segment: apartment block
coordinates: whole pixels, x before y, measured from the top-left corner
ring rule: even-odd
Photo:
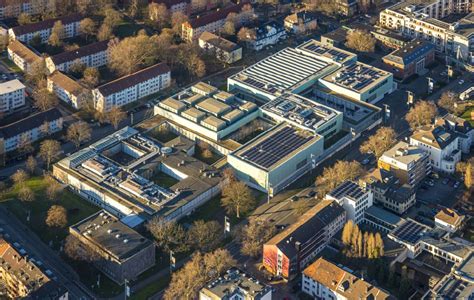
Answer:
[[[0,154],[11,152],[26,144],[32,143],[40,139],[62,130],[63,126],[63,119],[59,110],[53,107],[52,109],[42,112],[34,114],[28,117],[0,128]]]
[[[64,72],[69,72],[72,65],[78,62],[82,63],[85,67],[93,67],[97,68],[103,66],[107,64],[109,60],[108,47],[109,41],[101,41],[87,45],[75,50],[63,52],[56,55],[52,56],[46,58],[46,65],[48,69],[51,73],[57,70]]]
[[[6,112],[10,112],[20,107],[22,107],[25,103],[25,91],[26,87],[18,80],[16,79],[14,80],[8,81],[0,84],[0,112],[4,113]]]
[[[135,231],[119,221],[117,218],[105,211],[100,211],[90,216],[69,228],[70,234],[79,240],[83,244],[79,247],[87,247],[96,253],[98,257],[93,263],[100,270],[111,279],[119,284],[132,280],[155,264],[155,247],[153,242],[145,238]]]
[[[45,8],[47,4],[47,0],[38,0],[34,1],[30,0],[2,0],[0,3],[0,20],[9,19],[18,17],[21,13],[25,13],[30,15],[34,14],[38,14],[40,10]]]
[[[206,12],[205,14],[197,16],[186,22],[182,24],[182,31],[181,36],[183,40],[190,42],[194,42],[206,31],[213,33],[221,29],[224,25],[226,21],[227,16],[231,13],[239,13],[245,3],[238,4],[231,4],[223,8],[219,8],[213,11]]]
[[[459,143],[459,148],[462,152],[466,154],[470,153],[471,149],[474,145],[474,128],[470,122],[460,117],[456,116],[452,114],[447,114],[442,117],[437,119],[435,123],[436,125],[441,126],[457,134]]]
[[[265,47],[277,44],[281,40],[286,39],[287,33],[284,26],[279,22],[275,21],[271,21],[257,27],[253,29],[256,35],[252,36],[251,37],[249,32],[247,37],[250,41],[246,42],[248,48],[257,51],[261,51]]]
[[[343,207],[346,212],[347,216],[347,220],[351,220],[357,224],[361,223],[364,219],[365,211],[373,205],[373,194],[371,190],[362,187],[355,183],[351,181],[345,181],[325,196],[325,200],[331,200],[336,202]]]
[[[200,47],[201,48],[210,53],[214,53],[215,57],[219,60],[228,64],[231,64],[242,59],[242,47],[237,44],[223,38],[212,33],[205,31],[200,37],[198,42]]]
[[[459,134],[447,128],[440,126],[425,126],[415,131],[410,138],[410,144],[418,147],[429,154],[430,164],[434,170],[446,173],[454,173],[456,169],[456,165],[461,159],[461,150],[459,140]]]
[[[408,37],[423,39],[430,42],[435,45],[437,51],[445,53],[453,59],[459,62],[463,62],[467,65],[474,65],[474,59],[473,53],[474,47],[474,14],[464,15],[471,11],[472,1],[468,0],[441,0],[427,1],[406,1],[400,2],[382,11],[379,20],[381,26],[398,32]]]
[[[36,53],[27,46],[19,41],[15,40],[11,40],[7,48],[8,58],[14,62],[23,72],[28,72],[31,65],[33,63],[37,60],[40,59],[40,55]]]
[[[57,21],[61,21],[64,27],[64,38],[69,38],[74,37],[80,34],[79,23],[83,17],[79,14],[75,14],[59,18],[51,19],[34,23],[18,26],[9,29],[8,32],[10,39],[20,41],[24,43],[29,43],[36,35],[40,36],[42,42],[46,42],[50,36],[52,28]]]
[[[83,105],[82,101],[87,89],[81,85],[78,81],[74,80],[68,76],[59,71],[56,71],[47,77],[47,86],[48,90],[56,95],[60,99],[70,105],[76,109],[80,109]]]
[[[311,30],[315,30],[317,27],[317,19],[315,14],[308,12],[304,11],[300,11],[289,15],[284,19],[284,25],[287,31],[293,33],[299,34],[304,33]]]
[[[315,206],[309,210],[294,223],[265,243],[263,247],[263,264],[267,271],[274,275],[281,276],[285,279],[290,280],[299,274],[328,243],[337,232],[342,229],[346,220],[346,213],[342,207],[334,201],[323,200]]]
[[[378,167],[387,171],[391,171],[400,181],[400,183],[409,185],[416,188],[420,183],[431,171],[431,166],[428,153],[416,146],[412,146],[405,142],[401,141],[383,154],[378,161]]]
[[[236,268],[228,269],[225,274],[219,278],[210,282],[199,291],[199,300],[226,300],[230,299],[255,300],[272,300],[272,289],[270,286],[260,282],[256,279]]]
[[[188,15],[188,14],[190,7],[190,0],[153,0],[152,2],[160,4],[164,4],[168,10],[170,14],[177,13],[175,12],[180,12],[186,15]]]
[[[365,280],[354,275],[351,270],[341,265],[337,265],[323,258],[319,258],[302,272],[302,281],[301,287],[302,291],[315,299],[328,300],[340,299],[349,300],[368,299],[377,300],[394,300],[396,298],[383,289],[377,287]]]
[[[169,67],[164,63],[159,63],[149,67],[105,84],[93,90],[95,106],[98,111],[106,112],[115,106],[119,107],[158,92],[170,86],[171,82],[171,76]]]
[[[5,290],[7,299],[39,299],[68,300],[68,291],[55,282],[35,263],[35,261],[29,258],[24,250],[17,249],[11,244],[3,239],[0,239],[0,280]]]

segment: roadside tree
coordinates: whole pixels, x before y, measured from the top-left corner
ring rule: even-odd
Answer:
[[[67,213],[66,209],[62,206],[56,205],[52,205],[54,206],[51,206],[47,213],[47,216],[45,222],[49,227],[55,227],[64,228],[67,224]]]
[[[410,109],[405,118],[408,123],[409,123],[410,127],[414,130],[422,126],[431,124],[436,116],[437,112],[436,106],[433,102],[423,101],[419,101],[415,106]]]
[[[377,160],[385,151],[389,150],[396,141],[396,136],[395,132],[392,128],[388,127],[382,127],[377,130],[375,134],[370,136],[368,140],[363,143],[360,147],[360,151],[363,153],[373,153]]]
[[[210,221],[206,222],[202,220],[197,220],[191,226],[187,233],[187,242],[189,246],[196,250],[207,252],[214,250],[218,246],[221,241],[223,237],[223,229],[220,224],[216,221]]]
[[[223,189],[221,203],[224,207],[228,213],[235,213],[238,219],[241,213],[245,213],[249,211],[254,207],[255,203],[255,199],[252,194],[251,190],[243,182],[239,181],[229,182]]]
[[[40,145],[40,150],[39,154],[42,159],[46,162],[47,168],[45,169],[49,170],[51,162],[56,159],[59,155],[61,150],[61,147],[59,142],[55,140],[44,140]]]

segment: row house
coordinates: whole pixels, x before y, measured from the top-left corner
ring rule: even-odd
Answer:
[[[11,40],[7,48],[8,58],[25,73],[28,72],[31,65],[33,63],[37,60],[40,59],[40,55],[36,53],[27,46],[16,40]]]
[[[63,127],[63,118],[61,112],[56,108],[52,108],[52,109],[34,114],[28,117],[0,128],[0,154],[4,154],[15,150],[23,146],[34,142],[52,134],[61,131]]]
[[[74,50],[70,51],[63,52],[53,56],[46,58],[46,65],[50,73],[52,73],[56,70],[63,72],[69,72],[72,65],[79,62],[88,67],[93,67],[97,68],[103,66],[107,64],[109,60],[109,54],[108,50],[109,40],[105,41],[102,41],[90,44]]]
[[[36,36],[40,36],[43,43],[46,42],[51,34],[51,31],[54,25],[57,21],[61,21],[64,27],[64,38],[71,38],[76,36],[80,34],[79,24],[83,17],[79,14],[75,14],[67,16],[60,18],[50,19],[43,21],[14,27],[9,29],[8,33],[11,40],[18,40],[24,43],[28,43]]]
[[[13,18],[17,18],[20,14],[24,13],[30,15],[37,14],[44,10],[45,7],[47,7],[47,0],[38,0],[34,1],[30,0],[0,0],[0,20],[8,19]]]
[[[274,275],[283,277],[284,279],[291,280],[301,272],[313,259],[316,255],[326,247],[337,232],[342,229],[346,221],[346,211],[335,201],[324,200],[309,210],[294,223],[265,243],[263,247],[263,265],[267,271]]]
[[[129,75],[107,83],[97,88],[92,91],[94,99],[95,106],[98,111],[105,112],[109,111],[112,107],[117,106],[119,107],[138,100],[142,98],[158,92],[170,86],[171,80],[170,68],[164,63],[159,63],[157,64]]]

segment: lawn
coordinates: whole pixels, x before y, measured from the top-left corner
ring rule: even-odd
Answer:
[[[17,73],[21,73],[22,71],[14,62],[7,58],[2,58],[1,60],[10,70],[11,71]]]
[[[30,202],[23,202],[17,199],[19,188],[13,188],[8,191],[0,198],[1,204],[6,206],[8,210],[16,215],[20,220],[28,225],[45,243],[50,245],[55,249],[59,249],[62,240],[66,237],[68,230],[68,226],[72,225],[99,210],[98,208],[66,189],[62,191],[57,200],[50,200],[45,196],[46,182],[43,177],[32,177],[26,181],[25,185],[32,189],[35,195],[35,200]],[[45,219],[49,208],[54,204],[64,206],[68,212],[68,225],[64,228],[50,228],[45,223]],[[28,214],[30,214],[30,219],[28,223],[27,219]]]
[[[168,188],[174,185],[180,181],[162,172],[159,172],[157,173],[150,179],[158,185],[162,187]]]
[[[145,300],[152,296],[158,292],[166,288],[170,281],[170,276],[164,276],[151,283],[139,291],[138,293],[131,295],[130,299],[137,300]]]
[[[208,156],[204,155],[205,148],[200,146],[199,147],[199,143],[195,148],[195,153],[194,157],[201,161],[211,165],[223,157],[219,154],[212,151],[210,151],[210,154],[212,155]]]
[[[137,24],[129,20],[123,20],[114,30],[114,34],[121,39],[132,36],[136,35],[139,30],[143,29],[143,26]]]
[[[471,119],[471,112],[474,112],[474,106],[469,107],[461,116],[464,119],[470,122],[471,125],[474,126],[474,120]]]

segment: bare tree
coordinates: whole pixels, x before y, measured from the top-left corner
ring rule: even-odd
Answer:
[[[259,221],[255,219],[251,219],[249,223],[245,225],[241,232],[241,237],[242,245],[241,250],[242,254],[247,255],[253,257],[258,257],[261,253],[264,244],[276,234],[276,228],[270,223],[266,221]]]
[[[47,184],[46,191],[46,195],[49,200],[56,200],[58,196],[63,189],[62,185],[54,178],[50,176],[45,176],[46,186]]]
[[[111,7],[109,7],[105,9],[104,14],[105,17],[103,21],[103,24],[106,24],[112,28],[112,29],[119,25],[122,20],[122,15],[117,11]]]
[[[36,85],[40,82],[45,82],[46,76],[48,72],[48,71],[44,57],[41,57],[33,62],[30,66],[26,75],[26,79],[30,82]],[[45,86],[45,84],[42,85]]]
[[[21,188],[25,186],[26,179],[27,181],[29,177],[27,173],[22,169],[17,169],[15,173],[11,176],[11,178],[15,186]]]
[[[111,111],[107,112],[106,119],[115,129],[118,129],[118,127],[121,121],[125,119],[126,115],[126,114],[121,108],[117,106],[113,106],[110,110]]]
[[[65,254],[70,258],[78,261],[93,262],[98,260],[101,258],[100,255],[89,246],[83,243],[78,239],[72,235],[68,235],[65,240],[64,249]]]
[[[100,27],[97,34],[97,39],[100,41],[104,41],[113,38],[113,30],[111,26],[107,24],[103,23]]]
[[[380,127],[374,135],[370,136],[368,140],[361,145],[360,150],[363,153],[373,153],[377,159],[394,144],[396,140],[396,136],[395,132],[392,128],[386,127]]]
[[[66,209],[62,206],[58,205],[54,205],[52,206],[51,206],[47,213],[47,216],[45,222],[49,227],[55,227],[64,228],[67,224],[67,213]]]
[[[240,214],[248,212],[255,204],[255,200],[250,189],[243,182],[239,181],[229,182],[223,189],[221,203],[225,208],[228,213],[235,213],[238,219],[240,218]]]
[[[49,91],[45,86],[34,91],[33,96],[35,105],[42,111],[45,111],[57,106],[58,102],[58,100],[56,96]]]
[[[86,41],[88,41],[90,37],[96,34],[97,32],[97,27],[95,22],[90,18],[85,18],[80,21],[79,28],[82,34],[86,37]]]
[[[183,227],[179,224],[174,221],[168,221],[162,218],[155,217],[149,221],[147,225],[147,228],[154,237],[156,242],[160,248],[167,252],[171,250],[177,252],[182,252],[187,250],[186,239],[186,233]]]
[[[65,37],[65,30],[64,26],[61,21],[56,21],[53,26],[50,36],[48,40],[48,44],[52,46],[58,47],[62,45],[63,43],[62,41]]]
[[[86,68],[86,66],[80,59],[76,59],[71,65],[69,68],[69,69],[72,73],[81,74],[83,73]]]
[[[239,31],[237,35],[239,41],[244,42],[250,42],[256,39],[256,33],[254,29],[250,29],[246,27],[242,27]]]
[[[188,17],[186,15],[179,11],[172,13],[171,20],[172,29],[176,35],[181,33],[182,25],[184,23],[187,21],[188,21]]]
[[[227,270],[231,267],[235,266],[236,262],[228,251],[223,249],[218,249],[213,252],[204,254],[197,252],[192,256],[191,260],[184,265],[180,270],[174,272],[170,283],[163,297],[164,300],[185,299],[194,299],[198,296],[198,291],[206,284],[210,281],[219,277]]]
[[[450,113],[458,113],[459,111],[457,100],[459,96],[455,93],[451,91],[445,91],[447,92],[443,92],[443,93],[438,101],[438,106],[439,106],[445,109]]]
[[[51,162],[58,157],[61,150],[60,144],[58,141],[52,140],[44,140],[40,145],[40,150],[39,154],[41,158],[45,161],[47,166],[47,170],[49,170]]]
[[[425,101],[419,101],[415,106],[410,109],[405,118],[408,123],[412,129],[415,129],[422,126],[431,124],[435,117],[437,113],[437,109],[435,104],[431,102]]]
[[[33,22],[31,15],[27,13],[20,13],[20,14],[17,19],[18,24],[22,26],[23,25],[29,24]]]
[[[100,79],[100,74],[97,68],[93,67],[87,67],[84,71],[83,73],[83,77],[81,81],[84,85],[91,89],[96,87],[99,83]]]
[[[27,160],[26,163],[26,167],[29,172],[29,173],[33,175],[35,173],[37,166],[37,162],[35,158],[31,155],[30,155]]]
[[[154,3],[150,3],[148,7],[148,14],[149,18],[151,21],[156,22],[157,26],[159,29],[163,28],[166,24],[170,22],[170,14],[165,4],[161,3],[162,4]]]
[[[194,222],[187,233],[187,240],[188,245],[196,250],[207,252],[217,248],[222,239],[223,235],[223,229],[217,221],[210,221],[206,222],[202,220],[199,220]]]
[[[376,39],[368,32],[363,30],[352,30],[347,33],[347,40],[345,45],[349,48],[353,49],[360,52],[374,52],[375,50]]]
[[[30,187],[24,186],[25,187],[21,187],[18,193],[18,199],[24,202],[30,202],[35,200],[35,195],[31,189]]]
[[[82,121],[78,121],[70,125],[67,131],[67,136],[68,140],[72,142],[76,147],[77,148],[84,142],[90,139],[91,137],[91,133],[92,131],[88,123]]]
[[[347,180],[353,180],[362,175],[363,170],[360,164],[356,161],[349,162],[347,161],[338,161],[331,167],[327,167],[323,169],[323,174],[316,178],[316,185],[319,196],[322,197],[332,190],[341,183]]]

